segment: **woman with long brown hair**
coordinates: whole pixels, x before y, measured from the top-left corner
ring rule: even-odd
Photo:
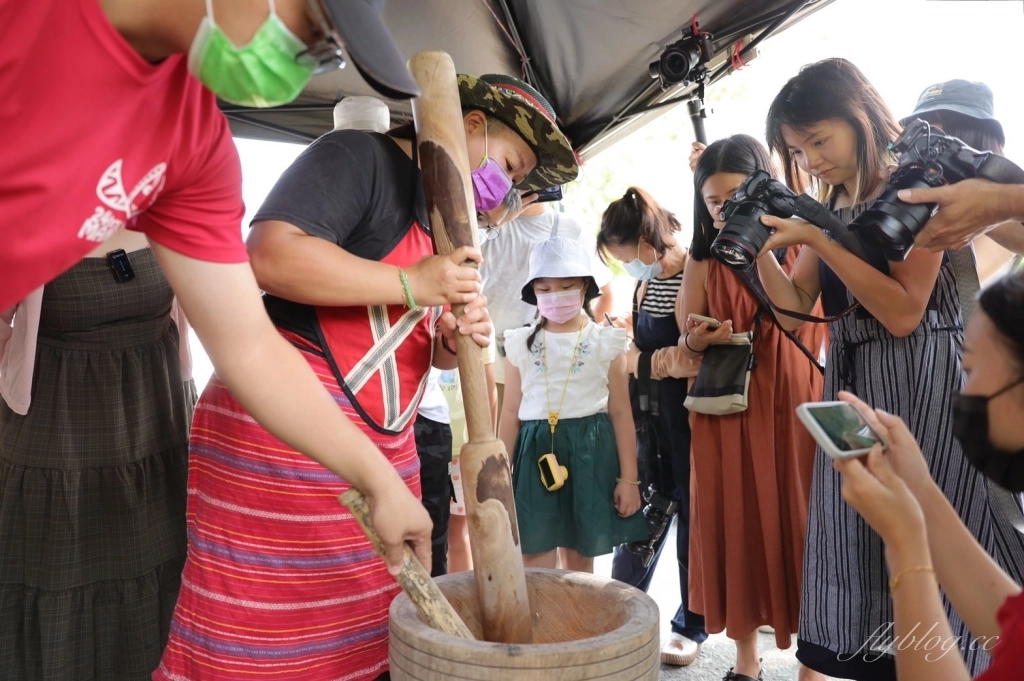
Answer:
[[[930,473],[984,549],[1019,582],[1024,564],[1024,542],[992,500],[990,487],[965,459],[948,417],[953,396],[964,384],[962,357],[964,337],[960,287],[966,283],[955,272],[956,253],[913,250],[903,262],[892,262],[855,233],[830,235],[801,220],[763,217],[764,226],[776,229],[764,249],[796,244],[807,245],[788,275],[767,254],[758,259],[761,278],[773,301],[781,308],[807,313],[820,298],[826,314],[831,317],[824,400],[834,399],[844,389],[903,419],[928,453]],[[840,478],[827,457],[820,453],[816,457],[806,544],[798,655],[803,664],[834,677],[860,679],[895,679],[895,667],[891,653],[893,612],[881,538],[842,500]],[[782,161],[789,185],[797,192],[809,187],[847,225],[869,205],[883,188],[891,156],[889,146],[901,129],[879,94],[856,67],[843,59],[830,59],[806,66],[783,87],[771,106],[766,127],[769,144]],[[975,673],[984,668],[989,658],[977,645],[964,652],[968,666]],[[947,606],[954,634],[968,642],[970,634],[951,606]],[[801,323],[783,316],[790,329]]]
[[[815,448],[814,438],[791,417],[798,403],[820,400],[823,386],[821,372],[803,352],[819,353],[824,339],[824,328],[808,324],[788,338],[749,290],[742,274],[711,258],[711,245],[722,226],[721,209],[751,173],[759,170],[776,174],[765,145],[746,135],[737,135],[714,142],[701,155],[694,171],[694,235],[683,283],[683,310],[688,328],[679,349],[697,359],[703,358],[714,337],[707,323],[688,318],[692,314],[714,317],[732,332],[754,332],[754,368],[750,373],[747,410],[738,413],[715,415],[690,411],[693,442],[690,571],[690,604],[704,616],[709,633],[725,632],[736,644],[736,663],[726,680],[745,681],[759,677],[758,626],[772,625],[779,649],[790,648],[798,623],[804,543]],[[802,248],[798,246],[765,255],[790,272]],[[802,667],[800,679],[822,678]]]

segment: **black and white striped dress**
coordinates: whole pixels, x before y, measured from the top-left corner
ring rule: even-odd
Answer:
[[[1024,538],[1017,533],[992,499],[987,481],[967,462],[952,432],[951,397],[963,386],[962,355],[964,336],[956,279],[948,255],[943,260],[922,324],[908,337],[896,338],[862,308],[829,326],[829,346],[824,400],[835,399],[839,390],[850,390],[869,404],[901,417],[914,435],[929,464],[931,474],[979,543],[1018,584],[1024,576]],[[891,641],[893,616],[882,540],[841,496],[841,477],[833,468],[831,460],[819,450],[816,455],[807,530],[799,639],[840,654],[876,657],[864,645],[884,631]],[[832,317],[856,301],[836,275],[821,263],[822,300],[827,314]],[[970,632],[947,603],[953,635],[961,637],[961,648],[973,677],[988,665],[988,655],[971,645]],[[864,206],[835,212],[847,225]],[[875,267],[889,271],[884,259],[867,248]],[[923,637],[930,625],[925,624],[917,635]]]

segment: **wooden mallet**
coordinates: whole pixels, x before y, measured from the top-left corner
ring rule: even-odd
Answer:
[[[473,640],[473,635],[408,545],[403,547],[403,562],[401,570],[396,579],[417,609],[423,620],[432,627],[450,635]],[[349,509],[379,555],[384,556],[384,548],[380,538],[372,526],[369,506],[364,496],[354,487],[339,496],[339,501]]]
[[[532,626],[507,453],[502,442],[494,437],[482,353],[471,337],[458,334],[457,353],[469,438],[460,455],[471,546],[485,640],[496,642],[513,643],[532,643]],[[410,70],[423,94],[411,102],[430,225],[438,253],[446,255],[463,246],[477,247],[477,232],[466,137],[455,67],[449,55],[439,51],[418,52],[409,62]],[[463,312],[463,306],[457,305],[451,309],[458,318]]]

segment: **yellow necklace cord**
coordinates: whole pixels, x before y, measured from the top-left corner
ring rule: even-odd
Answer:
[[[576,344],[574,349],[557,411],[551,410],[550,392],[550,388],[548,376],[548,365],[546,356],[547,340],[547,332],[545,329],[542,350],[542,357],[545,379],[546,397],[549,415],[548,422],[550,427],[551,441],[551,453],[554,454],[554,438],[555,430],[559,420],[559,415],[563,407],[569,381],[576,362],[582,339],[582,333],[587,325],[587,320],[585,319],[579,330]]]

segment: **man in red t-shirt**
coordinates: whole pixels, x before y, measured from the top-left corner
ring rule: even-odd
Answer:
[[[363,490],[374,509],[374,523],[388,550],[389,565],[400,566],[402,540],[411,540],[424,563],[429,566],[431,523],[425,511],[387,460],[341,412],[300,355],[276,332],[265,313],[240,234],[242,211],[240,162],[215,97],[250,106],[282,105],[295,97],[315,72],[340,65],[341,45],[373,86],[389,97],[412,97],[418,91],[382,19],[382,0],[35,0],[0,0],[0,26],[4,27],[4,48],[0,56],[0,126],[6,140],[0,159],[0,314],[89,254],[103,253],[103,243],[124,228],[143,232],[220,376],[250,413],[273,434]]]

